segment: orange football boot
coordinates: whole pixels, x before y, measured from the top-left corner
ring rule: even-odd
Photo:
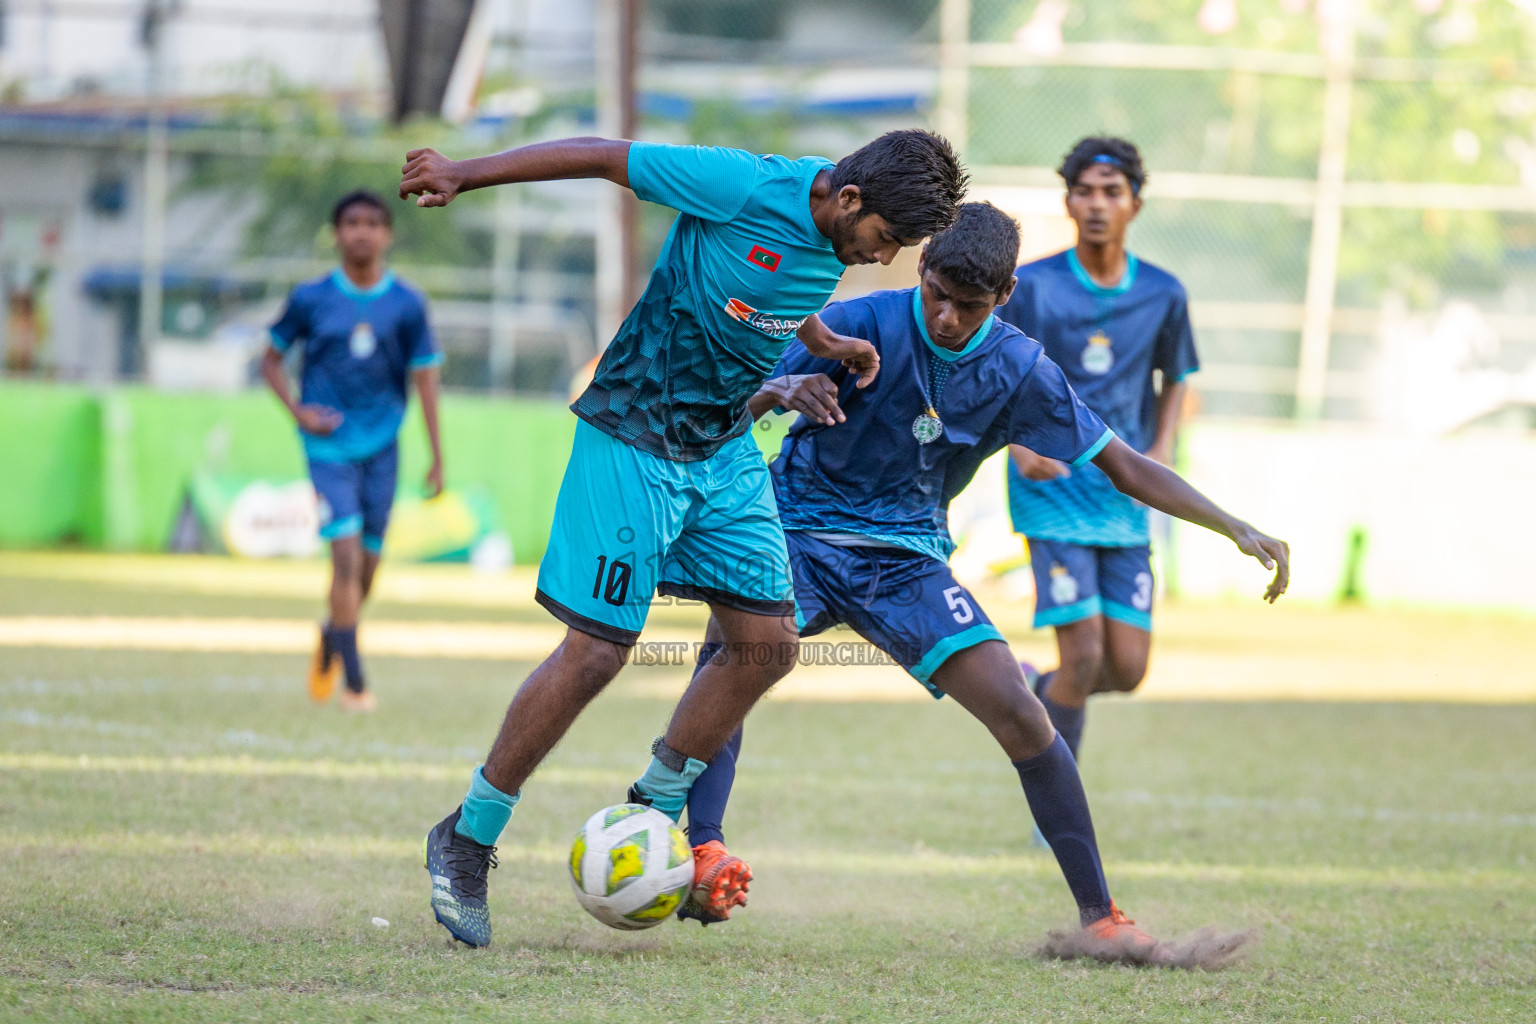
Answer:
[[[722,842],[712,840],[692,848],[695,870],[693,883],[687,899],[678,911],[679,920],[698,919],[704,926],[728,920],[733,909],[746,905],[748,886],[754,875],[746,862],[730,854]]]
[[[1172,951],[1149,934],[1135,926],[1135,922],[1112,903],[1110,914],[1086,926],[1084,930],[1087,941],[1086,954],[1102,961],[1155,965],[1163,965],[1173,962]]]
[[[340,658],[330,651],[322,629],[320,639],[311,661],[307,679],[309,696],[315,703],[323,703],[330,700],[337,689],[343,669]]]

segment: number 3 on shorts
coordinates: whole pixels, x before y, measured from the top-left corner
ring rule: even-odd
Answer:
[[[960,586],[954,586],[943,591],[943,595],[955,621],[962,625],[969,623],[975,618],[974,610],[964,595],[964,588]]]

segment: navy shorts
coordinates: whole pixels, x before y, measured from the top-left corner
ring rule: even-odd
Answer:
[[[364,548],[374,553],[381,551],[396,490],[398,463],[398,446],[392,443],[378,453],[361,460],[341,462],[309,462],[309,471],[318,499],[321,538],[330,541],[361,534]]]
[[[945,694],[930,681],[934,672],[953,654],[989,640],[1004,640],[970,592],[956,581],[948,564],[921,553],[883,548],[837,546],[798,530],[786,533],[801,637],[813,636],[844,623],[891,657],[939,699]]]
[[[1151,570],[1149,546],[1123,547],[1096,547],[1030,537],[1028,544],[1036,588],[1035,627],[1062,626],[1100,615],[1147,631],[1151,631],[1154,578]]]

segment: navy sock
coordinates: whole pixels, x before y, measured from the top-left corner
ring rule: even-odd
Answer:
[[[693,785],[688,800],[688,833],[690,845],[696,846],[712,840],[723,841],[722,823],[735,775],[735,766],[742,742],[742,728],[738,727],[724,748],[719,751]],[[702,644],[698,652],[694,678],[724,647],[723,643],[711,642]]]
[[[1081,921],[1085,926],[1110,914],[1111,901],[1098,850],[1088,805],[1075,762],[1064,740],[1059,736],[1040,754],[1013,763],[1018,773],[1035,823],[1051,847],[1079,909]]]
[[[1065,706],[1052,701],[1046,694],[1047,687],[1056,675],[1056,670],[1041,675],[1036,684],[1035,692],[1045,708],[1053,725],[1064,740],[1074,759],[1077,759],[1086,713],[1086,706],[1075,707]]]
[[[694,783],[689,795],[687,832],[690,845],[697,846],[710,841],[723,841],[722,822],[734,781],[736,764],[743,738],[743,729],[739,725],[728,742],[709,763],[707,768]]]
[[[363,692],[365,684],[357,646],[356,627],[341,627],[331,626],[329,630],[330,645],[335,655],[342,659],[346,680],[346,688],[355,693]]]

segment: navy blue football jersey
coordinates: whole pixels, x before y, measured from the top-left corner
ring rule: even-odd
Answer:
[[[1076,397],[1062,372],[1037,344],[1013,326],[991,316],[960,352],[941,348],[931,341],[922,322],[919,288],[874,293],[828,306],[820,315],[831,330],[870,341],[879,351],[882,371],[867,389],[856,388],[856,378],[838,363],[810,355],[799,342],[793,343],[773,375],[825,373],[836,383],[846,422],[827,427],[802,418],[791,427],[771,468],[784,529],[854,534],[944,559],[954,550],[946,516],[950,500],[968,483],[984,460],[1012,442],[1079,466],[1092,459],[1115,435]],[[931,405],[943,429],[925,444],[933,429],[925,412]]]
[[[1144,452],[1156,437],[1155,369],[1167,382],[1177,381],[1199,369],[1185,291],[1177,278],[1129,253],[1126,271],[1118,285],[1107,289],[1094,282],[1071,249],[1019,267],[1014,294],[998,315],[1040,343],[1062,370],[1078,395],[1127,445]],[[1009,489],[1014,528],[1026,536],[1100,546],[1138,546],[1148,543],[1146,508],[1120,493],[1096,467],[1086,466],[1065,478],[1043,482],[1027,480],[1010,462]]]

